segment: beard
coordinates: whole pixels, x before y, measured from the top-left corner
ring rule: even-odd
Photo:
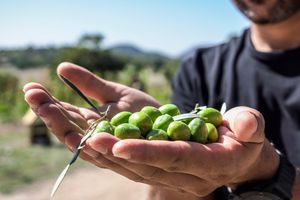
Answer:
[[[298,0],[244,0],[233,0],[236,5],[241,12],[249,19],[255,23],[263,25],[266,24],[270,24],[277,23],[283,21],[287,19],[300,10],[300,1]]]

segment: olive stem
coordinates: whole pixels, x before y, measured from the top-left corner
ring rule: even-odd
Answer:
[[[100,118],[93,122],[90,126],[85,132],[86,133],[78,145],[71,159],[68,164],[62,172],[61,172],[54,185],[51,194],[51,199],[61,184],[64,178],[70,167],[77,159],[79,155],[81,150],[84,146],[84,144],[88,138],[90,138],[93,134],[96,129],[97,125],[99,122],[107,117],[110,107],[110,105],[109,105],[106,110],[105,112],[99,114],[103,114]]]
[[[100,114],[100,113],[97,107],[82,93],[76,86],[63,76],[61,75],[58,76],[71,88],[85,101],[92,107],[93,107],[98,114]]]
[[[175,121],[179,121],[185,119],[186,119],[200,118],[200,116],[194,113],[184,113],[186,114],[182,114],[174,116],[173,117],[174,122]]]
[[[221,107],[220,112],[223,116],[225,112],[226,112],[227,108],[227,106],[225,102],[224,101]]]

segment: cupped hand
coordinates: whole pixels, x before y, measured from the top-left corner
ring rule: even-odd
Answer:
[[[278,165],[278,158],[273,148],[264,137],[264,121],[260,113],[255,110],[245,107],[238,107],[227,112],[224,116],[225,122],[219,127],[220,139],[217,143],[203,145],[193,142],[171,141],[121,140],[109,134],[104,133],[96,135],[89,139],[80,155],[84,159],[100,167],[108,168],[134,181],[140,182],[182,194],[189,199],[203,197],[209,194],[218,187],[224,185],[234,187],[246,181],[271,177],[274,173]],[[41,85],[34,83],[28,83],[24,88],[25,98],[30,106],[43,120],[47,126],[56,136],[59,140],[72,150],[76,148],[84,132],[89,125],[89,121],[99,117],[95,111],[89,109],[77,107],[57,100]],[[158,102],[148,95],[139,91],[117,83],[107,81],[97,77],[85,69],[70,63],[63,63],[58,68],[57,73],[62,75],[75,85],[86,95],[101,103],[100,111],[104,111],[111,104],[109,117],[122,110],[137,111],[146,105],[160,106]]]
[[[84,151],[97,163],[105,163],[108,167],[117,171],[132,180],[193,195],[196,197],[203,197],[209,195],[218,187],[225,185],[233,188],[245,182],[250,181],[264,179],[273,176],[278,166],[278,157],[274,149],[265,138],[264,133],[264,121],[262,115],[256,110],[246,107],[238,107],[228,111],[224,116],[224,122],[218,129],[220,136],[220,140],[216,143],[202,145],[198,143],[181,141],[158,141],[136,140],[131,139],[125,140],[120,140],[108,134],[100,134],[90,138]]]

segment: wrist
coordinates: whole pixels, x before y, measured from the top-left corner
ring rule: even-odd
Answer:
[[[279,156],[274,147],[266,140],[265,140],[261,150],[257,159],[253,163],[253,164],[246,169],[244,170],[244,174],[240,176],[233,182],[227,185],[229,187],[233,189],[237,188],[237,187],[246,183],[255,181],[264,180],[270,179],[275,176],[279,166]]]
[[[292,199],[293,194],[295,196],[292,191],[295,181],[296,171],[295,167],[291,164],[285,155],[279,154],[280,160],[279,165],[277,169],[275,174],[270,178],[247,182],[237,188],[234,192],[230,194],[230,199],[235,200],[251,200],[255,199],[270,200],[288,200]]]

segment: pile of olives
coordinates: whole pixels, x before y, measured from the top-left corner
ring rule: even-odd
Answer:
[[[107,132],[121,139],[137,139],[160,140],[172,140],[195,141],[204,144],[206,143],[217,142],[219,137],[218,132],[216,128],[223,122],[222,114],[216,109],[209,107],[204,108],[196,112],[194,116],[180,119],[180,112],[177,106],[173,104],[165,104],[158,108],[151,106],[145,106],[138,112],[133,113],[126,111],[119,112],[109,120],[104,120],[99,123],[96,128],[96,133]]]

